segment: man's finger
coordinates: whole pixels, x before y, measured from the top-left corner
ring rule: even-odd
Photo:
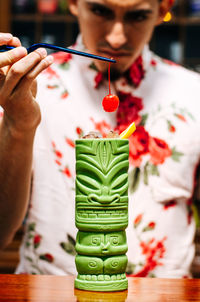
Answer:
[[[32,52],[28,55],[24,57],[19,61],[12,65],[8,72],[6,76],[6,79],[4,83],[5,96],[7,94],[11,94],[20,80],[35,67],[37,66],[40,61],[44,59],[47,55],[47,53],[45,49],[44,48],[40,48]]]
[[[12,34],[8,33],[0,33],[0,45],[7,44],[9,43],[7,42],[10,42],[13,38]]]
[[[15,47],[21,46],[21,43],[19,39],[20,38],[14,37],[12,34],[8,33],[0,33],[0,45],[11,45]]]
[[[3,67],[10,65],[16,62],[27,55],[27,51],[26,48],[22,47],[18,47],[14,49],[12,49],[12,50],[0,53],[0,68]]]
[[[9,45],[17,47],[22,45],[21,44],[21,43],[19,39],[20,38],[14,37],[6,44]]]
[[[30,88],[30,87],[32,84],[34,79],[44,70],[52,64],[54,60],[53,56],[49,55],[41,61],[29,72],[24,77],[19,84],[18,88],[19,90],[21,85],[25,90]]]

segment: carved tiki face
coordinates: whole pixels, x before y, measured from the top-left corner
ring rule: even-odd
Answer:
[[[126,240],[126,236],[125,231],[113,232],[109,233],[85,232],[80,231],[77,233],[76,244],[76,250],[78,254],[80,254],[89,256],[93,256],[106,257],[108,254],[109,256],[125,254],[127,252],[128,248]]]
[[[129,161],[128,163],[129,149],[128,140],[122,139],[81,139],[76,141],[76,225],[79,230],[86,231],[101,231],[106,232],[124,230],[128,224],[128,173]]]

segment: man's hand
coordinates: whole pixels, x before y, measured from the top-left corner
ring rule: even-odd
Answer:
[[[38,105],[35,101],[36,91],[36,77],[53,62],[52,56],[47,56],[46,50],[42,48],[38,49],[27,55],[27,50],[22,46],[18,38],[14,37],[10,34],[6,34],[0,33],[0,46],[5,44],[17,47],[9,51],[0,53],[0,106],[2,106],[4,110],[4,121],[7,126],[12,132],[17,134],[24,133],[28,131],[35,130],[40,121],[40,110]]]
[[[33,146],[35,131],[40,121],[40,110],[38,105],[35,100],[36,92],[36,80],[37,75],[52,63],[53,59],[51,56],[47,56],[46,50],[42,48],[28,54],[25,48],[21,47],[20,40],[9,34],[0,34],[0,46],[5,44],[15,46],[16,48],[0,54],[0,105],[4,110],[3,118],[0,121],[0,249],[4,247],[11,241],[14,234],[21,224],[27,211],[29,197],[31,184],[32,158]]]

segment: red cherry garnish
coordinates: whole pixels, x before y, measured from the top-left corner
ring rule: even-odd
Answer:
[[[109,94],[104,97],[102,103],[103,109],[107,112],[113,112],[118,109],[119,104],[119,100],[118,96],[111,94],[110,81],[110,64],[109,62],[108,74],[109,90]]]
[[[118,96],[111,94],[109,94],[107,95],[103,98],[102,104],[103,108],[106,112],[113,112],[118,109],[119,104],[119,100]]]

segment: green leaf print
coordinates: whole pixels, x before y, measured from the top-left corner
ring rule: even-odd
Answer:
[[[48,253],[44,254],[41,254],[39,257],[39,259],[44,260],[51,263],[54,261],[54,257],[50,254]]]
[[[186,112],[187,114],[191,119],[195,121],[195,119],[193,115],[189,112],[188,111]]]
[[[147,226],[143,228],[142,232],[146,232],[150,231],[154,229],[154,227],[148,226]]]
[[[59,67],[64,70],[68,70],[70,66],[71,65],[67,62],[60,64]]]
[[[148,118],[148,114],[145,114],[141,116],[142,118],[141,122],[140,123],[141,126],[145,126],[146,122]]]
[[[95,64],[94,63],[93,61],[89,66],[89,68],[94,69],[92,70],[98,71],[98,70]]]
[[[61,242],[60,245],[64,251],[71,255],[76,255],[75,246],[76,242],[74,238],[71,235],[67,234],[67,237],[68,241],[66,242]]]
[[[172,150],[172,156],[171,157],[174,161],[179,162],[180,162],[180,157],[184,155],[182,152],[178,152],[176,149],[176,147],[173,147]]]
[[[144,167],[144,184],[147,185],[148,185],[148,174],[149,172],[148,169],[149,171],[148,167],[148,163],[146,163],[146,165]]]
[[[130,262],[128,262],[126,269],[127,276],[128,275],[133,274],[135,270],[136,266],[136,265]]]
[[[27,241],[25,244],[27,248],[28,247],[32,244],[31,243]]]
[[[152,278],[156,278],[156,275],[152,273],[151,273],[147,275],[149,276],[148,277]]]
[[[73,245],[69,242],[61,242],[60,245],[64,251],[71,255],[76,255],[76,253],[74,245]]]
[[[74,238],[68,234],[67,233],[67,237],[69,242],[70,243],[75,247],[76,242]]]
[[[129,184],[130,192],[132,193],[136,191],[139,185],[140,180],[140,176],[141,172],[139,168],[137,167],[135,167],[129,174]]]
[[[151,164],[147,167],[149,168],[149,173],[152,175],[159,176],[160,174],[159,173],[158,166],[153,164]]]
[[[36,224],[34,223],[30,223],[28,226],[28,231],[35,231],[35,228]]]
[[[152,164],[151,164],[148,162],[147,162],[144,167],[144,173],[143,171],[144,175],[143,176],[144,180],[144,184],[147,185],[148,185],[149,179],[149,175],[159,176],[159,174],[158,167],[156,165]]]

